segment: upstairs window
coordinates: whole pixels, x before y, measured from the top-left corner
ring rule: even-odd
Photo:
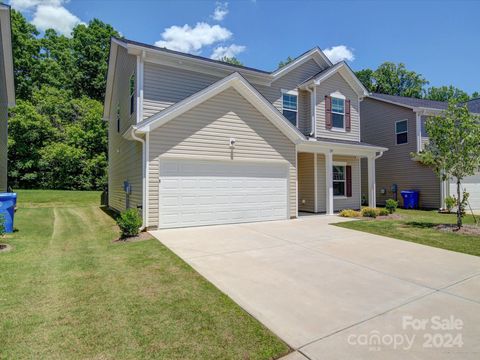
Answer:
[[[337,129],[345,129],[345,100],[340,98],[333,97],[331,98],[332,106],[332,128]]]
[[[298,108],[298,96],[294,94],[285,92],[282,95],[282,112],[285,117],[295,126],[297,126]]]
[[[407,144],[408,142],[408,121],[406,120],[400,120],[395,123],[396,143],[398,145],[403,144]]]
[[[130,78],[129,87],[130,105],[130,115],[133,114],[135,106],[135,74],[132,74]]]

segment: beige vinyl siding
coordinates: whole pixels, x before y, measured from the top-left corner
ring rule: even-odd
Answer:
[[[149,227],[158,226],[158,192],[159,162],[162,157],[174,156],[212,160],[229,160],[285,161],[289,166],[289,210],[291,218],[296,216],[296,146],[234,89],[229,88],[150,133],[149,146]],[[229,146],[229,140],[232,136],[237,140],[233,152]]]
[[[147,62],[144,63],[144,88],[143,111],[143,118],[147,118],[175,103],[184,99],[205,88],[221,79],[220,77],[176,68]]]
[[[438,208],[440,204],[440,181],[431,169],[411,159],[411,153],[417,151],[416,132],[416,114],[410,109],[376,100],[367,97],[361,102],[362,126],[362,141],[372,144],[385,147],[389,149],[382,157],[376,160],[376,177],[377,203],[383,205],[388,198],[392,198],[391,186],[396,183],[398,187],[398,198],[403,207],[403,202],[400,194],[401,190],[408,190],[412,189],[420,191],[420,206],[424,208]],[[408,120],[408,144],[396,145],[395,122],[403,119]],[[366,160],[363,166],[364,171],[362,193],[367,195]],[[386,190],[385,194],[380,193],[382,188]]]
[[[299,211],[314,212],[315,208],[314,207],[314,159],[314,153],[299,153],[297,165],[298,169],[298,205]]]
[[[5,73],[3,47],[1,42],[2,36],[0,28],[0,192],[3,192],[7,190],[7,157],[8,153],[7,142],[7,132],[8,104],[6,82],[6,77]]]
[[[124,181],[128,181],[131,185],[132,189],[132,193],[129,197],[129,206],[134,208],[142,205],[142,145],[137,141],[130,141],[123,138],[122,135],[130,126],[136,123],[136,112],[130,113],[130,108],[129,85],[130,77],[136,68],[136,57],[128,54],[124,48],[118,47],[117,63],[115,67],[115,73],[113,83],[113,89],[111,110],[109,116],[109,126],[108,130],[109,138],[109,163],[108,172],[109,206],[118,211],[122,211],[127,207],[126,195],[123,188]],[[116,118],[117,110],[117,103],[120,107],[120,132],[117,132],[117,122]]]
[[[338,156],[334,156],[332,161],[345,162],[347,166],[352,166],[352,196],[344,198],[334,198],[334,211],[339,211],[346,208],[355,209],[359,209],[361,206],[361,191],[360,160],[354,157]],[[326,212],[326,177],[325,156],[322,154],[317,154],[317,176],[318,186],[317,190],[318,202],[318,212]]]
[[[143,111],[143,118],[147,118],[175,103],[180,101],[194,94],[221,79],[221,77],[147,62],[145,62],[144,69],[144,88]],[[259,92],[281,112],[282,110],[282,90],[296,90],[298,85],[323,69],[313,60],[308,60],[303,64],[276,80],[269,86],[256,84],[252,84]],[[311,132],[310,117],[310,97],[308,91],[299,91],[298,106],[298,111],[299,127],[302,132],[307,133]]]
[[[319,137],[332,138],[345,140],[360,141],[360,108],[358,96],[345,79],[340,74],[336,73],[320,84],[317,88],[316,125],[316,136]],[[330,95],[335,92],[339,92],[351,101],[351,131],[343,132],[335,131],[331,129],[326,129],[325,116],[325,96]]]

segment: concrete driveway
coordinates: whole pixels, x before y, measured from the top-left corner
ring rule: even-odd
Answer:
[[[424,358],[439,359],[480,359],[480,258],[337,227],[329,224],[345,220],[338,217],[306,216],[297,220],[153,231],[153,235],[297,351],[288,357],[292,359],[385,359]]]

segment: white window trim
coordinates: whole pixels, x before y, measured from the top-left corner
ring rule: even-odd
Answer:
[[[282,116],[284,110],[291,111],[295,111],[296,113],[296,121],[295,125],[298,129],[298,111],[299,105],[298,101],[299,101],[298,91],[296,90],[291,90],[281,89],[282,95]],[[297,108],[296,110],[288,109],[284,109],[283,106],[283,96],[284,94],[296,96],[297,100],[296,105],[297,103]]]
[[[408,128],[409,128],[408,123],[408,119],[401,119],[403,120],[399,120],[395,121],[395,145],[406,145],[409,143]],[[407,124],[407,129],[406,131],[397,133],[397,123],[399,123],[400,122],[406,122]],[[407,142],[400,144],[398,144],[397,139],[397,135],[402,134],[403,134],[406,133],[407,135]]]
[[[334,161],[332,164],[332,189],[333,187],[333,183],[336,182],[344,182],[344,195],[334,195],[334,199],[347,199],[346,193],[347,193],[347,178],[346,170],[347,162],[342,162]],[[345,179],[343,180],[334,180],[333,177],[333,166],[340,166],[344,167],[344,171]]]
[[[343,127],[335,127],[333,124],[333,114],[332,117],[332,126],[330,130],[332,131],[339,132],[346,132],[345,114],[346,98],[344,95],[337,91],[330,94],[332,104],[331,107],[331,113],[334,114],[338,114],[343,115]],[[343,109],[344,107],[343,113],[341,113],[333,111],[333,98],[339,99],[344,101],[344,104]]]

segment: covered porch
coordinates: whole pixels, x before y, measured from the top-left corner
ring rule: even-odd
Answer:
[[[361,179],[361,159],[366,157],[368,164],[368,205],[375,208],[376,200],[375,173],[375,160],[388,149],[359,142],[331,140],[311,140],[298,145],[297,150],[298,194],[298,211],[303,212],[332,214],[343,209],[360,209],[362,204]]]

